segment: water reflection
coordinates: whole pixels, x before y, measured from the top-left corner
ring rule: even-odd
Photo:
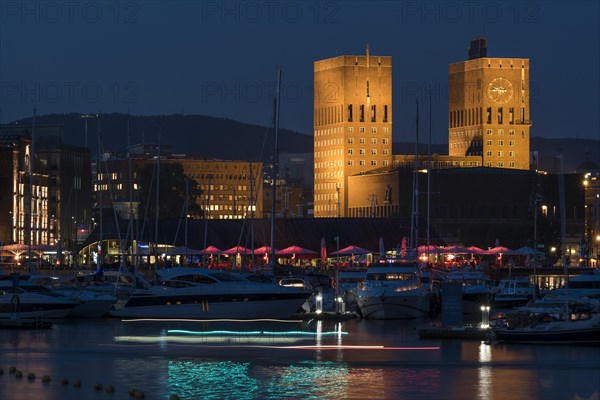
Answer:
[[[477,398],[482,400],[486,400],[492,398],[490,394],[491,390],[492,382],[492,368],[487,364],[492,362],[492,352],[490,346],[482,342],[479,346],[479,361],[481,364],[478,369],[478,385]]]

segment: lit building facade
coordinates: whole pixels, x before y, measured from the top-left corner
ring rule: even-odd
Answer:
[[[4,128],[0,134],[0,241],[4,244],[52,244],[49,240],[48,189],[48,176],[45,172],[37,156],[32,154],[31,137],[21,129],[13,131]],[[32,176],[29,171],[33,171]]]
[[[196,201],[202,213],[188,216],[192,218],[201,218],[205,216],[210,219],[239,219],[250,216],[252,210],[256,218],[261,218],[263,210],[263,172],[262,163],[253,162],[208,159],[192,156],[168,154],[161,156],[160,164],[181,164],[185,176],[195,181],[202,192]],[[97,203],[101,203],[103,208],[114,207],[124,219],[128,219],[131,213],[134,220],[144,215],[145,211],[140,208],[139,191],[140,173],[145,166],[157,164],[156,155],[151,152],[133,153],[131,160],[120,156],[110,156],[100,162],[100,168],[95,171],[94,191]],[[129,165],[131,161],[131,184],[129,184]],[[130,187],[132,192],[130,197]]]
[[[449,64],[449,156],[480,156],[484,167],[504,168],[524,170],[530,169],[530,95],[529,58],[487,58],[487,43],[485,37],[472,40],[468,61]]]
[[[348,177],[391,165],[392,159],[392,58],[388,56],[371,56],[368,48],[365,56],[341,56],[314,62],[314,217],[346,217],[348,213],[348,199],[350,195],[347,184]]]

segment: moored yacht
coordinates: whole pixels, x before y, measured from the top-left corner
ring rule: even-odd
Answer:
[[[117,305],[109,312],[112,316],[132,318],[204,318],[208,319],[227,318],[249,319],[254,318],[290,318],[313,293],[304,288],[286,287],[272,283],[262,283],[249,281],[239,274],[217,270],[209,270],[198,268],[172,268],[157,271],[160,283],[147,289],[137,290],[126,303]]]
[[[526,304],[535,297],[535,287],[529,282],[528,278],[520,278],[504,279],[500,280],[496,286],[492,288],[492,292],[493,296],[492,305],[495,309],[505,309],[522,306]]]
[[[467,270],[463,271],[454,271],[447,274],[446,278],[447,282],[462,283],[462,293],[463,313],[466,314],[481,313],[481,306],[489,306],[491,299],[491,287],[487,284],[485,274],[480,271],[472,271]]]
[[[65,297],[55,293],[44,287],[31,284],[22,286],[20,279],[9,276],[0,276],[0,319],[24,319],[39,318],[43,319],[64,318],[75,307],[77,303]]]
[[[396,319],[419,318],[427,315],[430,309],[430,299],[428,291],[423,286],[418,275],[417,262],[397,262],[384,266],[378,265],[368,269],[363,283],[358,286],[355,293],[358,308],[363,318],[378,319]]]

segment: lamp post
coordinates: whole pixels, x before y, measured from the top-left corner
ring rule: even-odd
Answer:
[[[594,267],[598,268],[599,267],[598,263],[600,258],[600,235],[599,233],[596,237],[596,266]]]

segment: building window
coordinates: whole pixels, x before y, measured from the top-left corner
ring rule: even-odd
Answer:
[[[487,146],[491,146],[492,144],[492,140],[487,140],[486,143]]]
[[[371,166],[376,166],[377,165],[377,161],[375,160],[371,160]]]
[[[348,105],[348,122],[353,122],[353,113],[352,104]]]
[[[509,135],[513,136],[515,135],[515,131],[516,130],[512,129],[510,130],[509,131]]]
[[[383,144],[385,145],[389,144],[389,139],[385,138],[383,138],[382,141]]]
[[[503,168],[504,167],[504,163],[503,162],[499,162],[498,165],[499,168]]]
[[[360,133],[364,133],[365,131],[365,127],[359,127],[359,131]]]
[[[372,133],[377,133],[377,128],[376,127],[372,127],[371,130]]]
[[[364,105],[360,105],[360,117],[359,121],[362,122],[364,122]]]
[[[366,152],[365,149],[360,149],[359,152],[359,154],[363,155],[367,153]]]
[[[498,157],[503,157],[504,155],[503,151],[498,151]]]
[[[515,146],[515,141],[514,140],[510,140],[509,143],[510,146]]]
[[[509,165],[509,167],[514,168],[515,166],[515,162],[510,162]]]
[[[509,124],[514,124],[514,108],[512,107],[510,108],[509,109]]]
[[[348,153],[349,155],[353,155],[353,149],[348,149]]]
[[[509,155],[510,157],[514,157],[515,156],[515,152],[513,151],[509,151]]]
[[[365,138],[359,138],[359,143],[361,144],[365,144]]]
[[[498,143],[499,146],[503,146],[504,145],[504,141],[503,140],[499,140]]]
[[[365,161],[364,160],[360,160],[359,163],[360,166],[364,166],[365,165]]]
[[[498,124],[503,124],[503,109],[504,108],[500,107],[498,109]]]
[[[377,144],[377,139],[375,138],[371,138],[371,144]]]
[[[386,105],[384,105],[384,111],[383,122],[386,123],[388,122],[388,106]]]
[[[388,166],[389,164],[388,160],[383,160],[382,163],[383,166]]]
[[[347,160],[347,165],[349,166],[353,166],[354,164],[353,160]]]
[[[354,138],[348,138],[347,142],[349,143],[347,144],[353,144],[354,142]]]
[[[491,129],[487,129],[486,132],[487,135],[492,135],[492,130]]]
[[[381,128],[383,129],[383,133],[389,133],[389,128],[387,127],[383,127],[385,128]]]
[[[486,154],[486,156],[491,157],[492,155],[492,151],[487,151]]]
[[[371,108],[371,122],[376,122],[376,105],[372,105]]]
[[[376,155],[377,154],[377,150],[375,149],[371,149],[371,153],[372,155]]]
[[[387,155],[389,154],[389,150],[387,149],[383,149],[382,152],[383,155]]]
[[[487,109],[487,124],[491,124],[492,118],[492,109],[493,108],[489,107]]]

